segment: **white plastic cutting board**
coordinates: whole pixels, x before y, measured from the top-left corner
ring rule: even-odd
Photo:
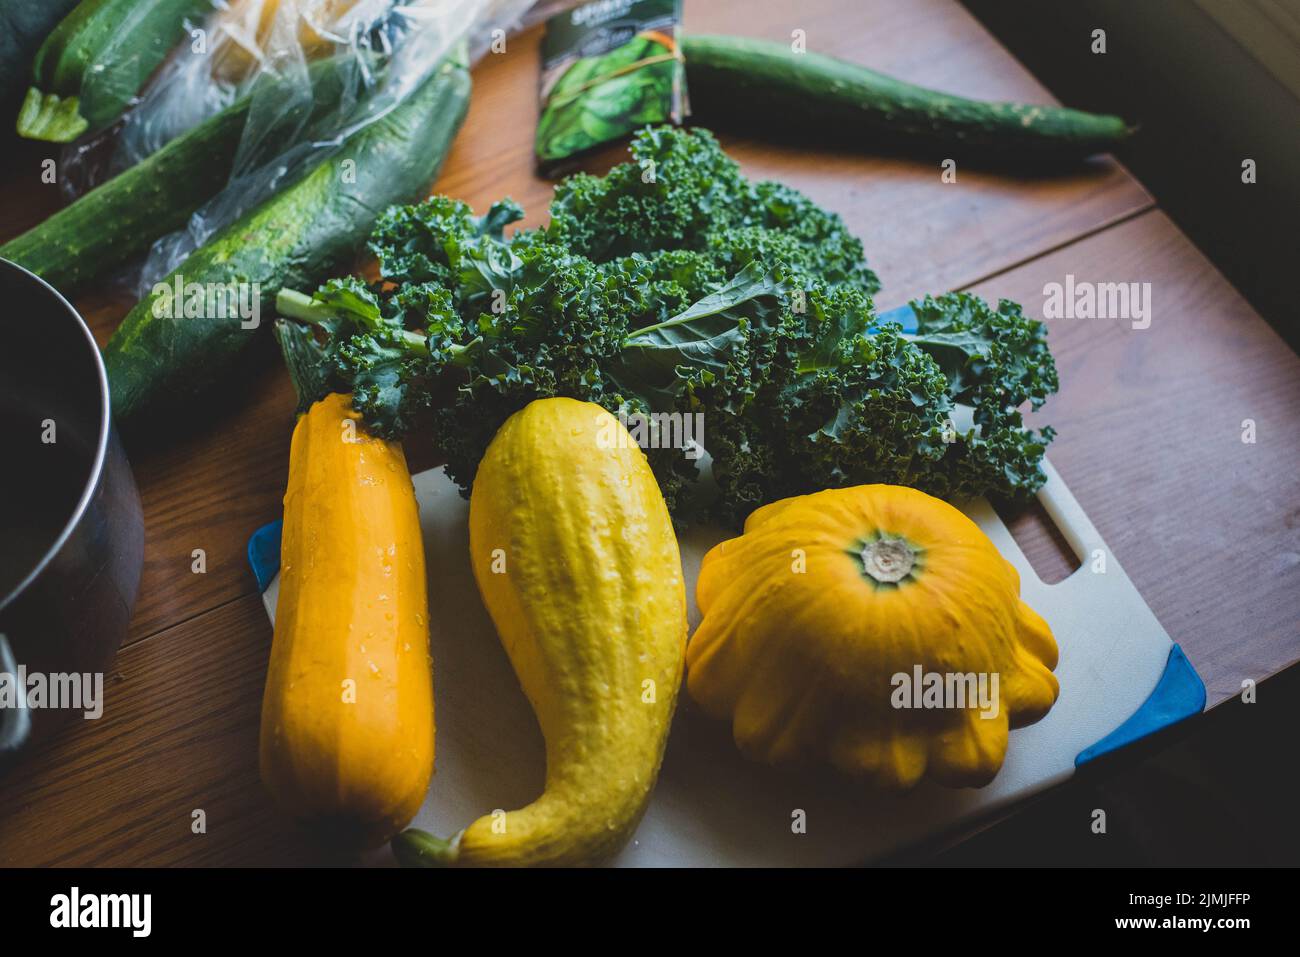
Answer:
[[[1020,800],[1071,776],[1078,753],[1116,729],[1139,708],[1156,685],[1170,656],[1170,639],[1053,468],[1045,463],[1048,481],[1038,496],[1084,565],[1055,586],[1042,583],[990,505],[979,499],[964,509],[1020,571],[1023,598],[1048,621],[1059,644],[1060,699],[1038,724],[1011,732],[1006,762],[994,781],[984,789],[952,791],[926,785],[903,796],[878,795],[830,771],[776,770],[744,762],[731,741],[729,727],[698,714],[683,691],[656,792],[635,837],[614,863],[631,866],[766,865],[845,865],[862,863]],[[440,468],[414,476],[426,546],[437,725],[436,774],[414,825],[447,838],[487,812],[524,806],[540,792],[545,775],[541,734],[480,600],[468,559],[468,503]],[[693,596],[700,559],[725,533],[697,528],[680,540],[693,630],[699,619]],[[263,595],[267,610],[274,619],[279,575]],[[806,833],[795,834],[792,822],[797,811],[805,812]],[[1097,550],[1104,554],[1105,573],[1091,571]],[[375,851],[371,863],[392,861],[389,850]]]

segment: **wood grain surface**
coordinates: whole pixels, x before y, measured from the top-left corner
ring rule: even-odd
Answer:
[[[1042,314],[1044,285],[1072,274],[1077,281],[1151,283],[1151,327],[1137,330],[1125,320],[1063,319],[1047,321],[1063,386],[1035,418],[1060,430],[1049,457],[1172,639],[1181,645],[1205,681],[1211,706],[1242,692],[1243,679],[1259,681],[1300,659],[1300,451],[1294,438],[1300,406],[1300,360],[1162,212],[1155,210],[973,287],[980,295],[1016,299],[1033,315]],[[1255,442],[1243,442],[1246,419],[1254,422]]]
[[[788,140],[776,129],[770,139],[723,133],[723,144],[752,178],[780,178],[840,213],[860,237],[885,286],[877,302],[885,309],[920,294],[962,288],[1019,300],[1030,314],[1042,315],[1044,283],[1076,279],[1151,282],[1155,315],[1149,330],[1105,320],[1061,320],[1050,323],[1063,388],[1039,416],[1062,433],[1050,456],[1172,638],[1183,646],[1207,682],[1211,705],[1239,692],[1242,678],[1261,679],[1300,658],[1300,458],[1293,435],[1300,404],[1300,362],[1154,205],[1145,190],[1111,159],[1048,177],[958,167],[957,183],[941,183],[938,161],[863,155]],[[266,801],[257,777],[255,740],[270,630],[244,555],[249,533],[280,514],[294,401],[288,380],[269,359],[245,371],[187,431],[135,437],[129,448],[146,510],[146,565],[133,630],[108,682],[104,719],[72,727],[0,783],[0,864],[286,864],[327,862],[326,852],[297,835]],[[839,55],[926,85],[974,96],[1051,102],[1045,90],[952,0],[855,1],[688,3],[687,28],[785,39],[804,29],[810,49]],[[471,111],[436,188],[481,208],[507,194],[525,205],[527,226],[544,222],[551,184],[534,176],[530,151],[536,115],[538,31],[534,29],[476,67]],[[47,148],[26,143],[0,162],[0,239],[17,234],[58,206],[57,190],[38,181]],[[1030,558],[1049,581],[1069,569],[1060,538],[1030,510],[1011,521]],[[131,304],[129,296],[104,288],[75,300],[102,342]],[[610,148],[583,165],[597,172],[620,159],[622,148]],[[1259,440],[1244,445],[1241,422],[1254,419]],[[207,815],[207,834],[190,830],[196,808]],[[206,573],[192,572],[193,550],[206,552]]]

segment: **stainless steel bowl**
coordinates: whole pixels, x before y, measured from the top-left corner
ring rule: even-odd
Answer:
[[[0,770],[68,720],[85,716],[81,709],[53,706],[52,695],[28,708],[32,676],[102,676],[108,670],[127,629],[139,585],[143,551],[143,519],[135,481],[111,420],[106,372],[98,349],[84,321],[57,291],[24,269],[0,259],[0,545],[0,681],[12,682],[8,695],[0,695]]]

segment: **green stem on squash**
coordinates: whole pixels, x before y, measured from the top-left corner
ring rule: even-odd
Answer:
[[[79,101],[76,95],[63,100],[56,94],[44,94],[38,89],[33,87],[28,90],[18,116],[16,128],[20,136],[30,139],[62,143],[72,142],[88,128],[88,121],[79,114]]]
[[[303,414],[314,404],[330,392],[330,376],[325,366],[322,347],[316,342],[312,329],[281,319],[274,324],[273,330],[298,399],[298,413]]]
[[[458,837],[450,840],[443,839],[422,830],[411,828],[392,838],[391,846],[397,860],[404,867],[432,868],[449,866],[455,864],[458,854]]]

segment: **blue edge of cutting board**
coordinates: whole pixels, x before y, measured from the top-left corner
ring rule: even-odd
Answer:
[[[1076,768],[1203,711],[1206,700],[1206,691],[1201,678],[1176,642],[1171,648],[1164,670],[1155,687],[1143,704],[1118,728],[1079,753],[1074,760]],[[265,592],[279,570],[282,521],[275,521],[257,530],[248,542],[248,557],[260,591]],[[903,306],[882,314],[878,321],[899,323],[904,333],[917,332],[916,316],[910,306]]]

